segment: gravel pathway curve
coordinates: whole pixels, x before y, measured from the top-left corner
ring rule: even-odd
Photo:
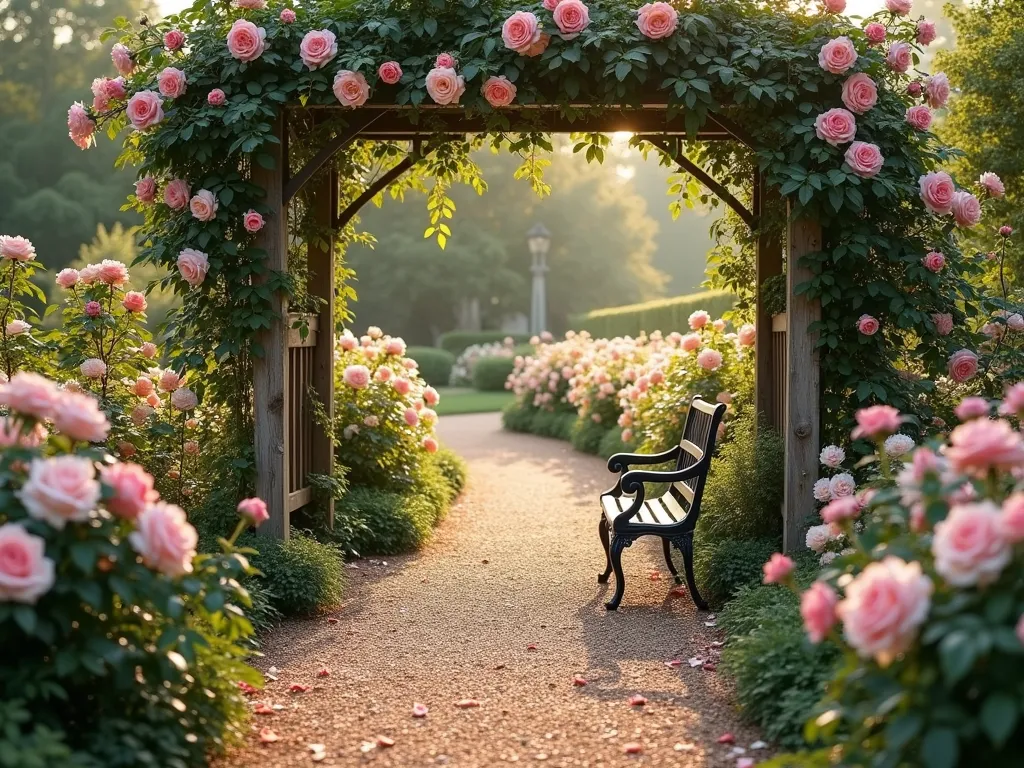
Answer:
[[[269,715],[254,715],[252,739],[219,763],[224,766],[396,766],[499,766],[511,763],[541,766],[735,766],[738,757],[716,739],[729,731],[744,748],[759,737],[753,729],[739,722],[725,677],[688,664],[689,657],[713,655],[721,631],[704,626],[709,615],[697,612],[687,595],[673,596],[657,540],[642,540],[623,554],[628,586],[619,612],[607,614],[602,605],[612,587],[595,582],[605,562],[597,534],[598,495],[613,479],[599,459],[578,454],[563,442],[501,432],[497,413],[442,418],[441,438],[470,462],[469,487],[428,546],[416,555],[362,562],[348,572],[351,581],[344,606],[328,617],[287,622],[267,637],[260,669],[277,668],[276,677],[253,701],[284,707]],[[272,727],[280,740],[261,745],[257,732]],[[430,709],[425,719],[411,716],[417,701]],[[288,692],[294,682],[313,687],[304,693]],[[643,754],[625,754],[629,743],[641,745]],[[647,705],[630,705],[632,695],[645,696]],[[468,698],[479,705],[460,709],[455,703]],[[582,675],[587,685],[573,686],[574,675]],[[317,760],[309,744],[324,745]],[[665,665],[674,658],[683,661],[677,669]]]

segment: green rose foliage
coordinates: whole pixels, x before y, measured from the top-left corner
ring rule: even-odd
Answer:
[[[167,65],[184,70],[189,85],[181,97],[164,100],[164,119],[155,128],[127,135],[123,159],[164,183],[176,177],[215,194],[220,206],[214,219],[204,223],[159,202],[146,207],[144,259],[172,269],[179,251],[192,247],[210,254],[210,273],[196,290],[169,276],[186,301],[174,324],[177,356],[192,370],[212,355],[229,363],[214,375],[216,380],[247,379],[249,355],[262,353],[253,336],[274,322],[270,294],[292,289],[288,275],[267,273],[264,254],[241,224],[249,208],[268,214],[261,190],[248,180],[247,167],[270,165],[275,119],[284,107],[338,106],[331,88],[337,71],[351,70],[367,78],[372,102],[409,108],[409,119],[429,133],[435,124],[424,80],[439,52],[451,52],[467,88],[460,102],[467,114],[480,114],[495,147],[505,146],[527,158],[519,172],[543,193],[542,124],[532,133],[506,134],[530,124],[530,115],[490,108],[479,89],[486,77],[503,76],[516,85],[515,105],[557,104],[586,131],[586,118],[610,104],[667,103],[672,127],[693,137],[719,115],[745,143],[717,142],[693,149],[691,155],[728,185],[744,186],[755,168],[786,200],[793,216],[818,221],[824,229],[820,249],[803,258],[812,275],[798,291],[822,304],[822,318],[811,325],[820,350],[827,440],[847,431],[850,403],[886,402],[927,421],[934,378],[958,348],[974,349],[978,294],[971,282],[980,272],[980,255],[961,254],[951,219],[930,214],[919,199],[918,178],[944,165],[956,153],[906,122],[908,77],[887,68],[883,46],[869,46],[861,30],[843,16],[807,14],[779,3],[694,2],[680,12],[677,31],[655,42],[638,32],[635,7],[601,0],[589,4],[590,25],[574,39],[563,40],[541,4],[434,0],[397,4],[381,2],[325,3],[297,8],[294,24],[279,21],[280,6],[248,11],[203,1],[163,25],[135,28],[120,20],[114,34],[135,54],[136,70],[128,79],[128,91],[156,90],[156,75]],[[815,117],[840,105],[843,82],[856,71],[868,74],[879,86],[878,103],[857,118],[857,140],[876,144],[886,161],[877,176],[862,179],[844,160],[845,146],[833,147],[815,136]],[[432,216],[428,235],[444,243],[453,211],[444,189],[458,179],[484,190],[462,142],[427,143],[424,171],[438,180],[427,200]],[[528,59],[504,46],[501,36],[502,23],[515,9],[533,11],[552,40],[542,54]],[[266,31],[265,50],[251,63],[231,56],[224,40],[233,22],[243,17]],[[340,44],[337,55],[323,67],[310,71],[299,56],[299,44],[308,30],[332,30]],[[841,35],[851,38],[859,56],[845,74],[831,74],[817,64],[822,44]],[[353,155],[389,163],[404,152],[399,144],[384,143],[348,148],[336,161],[346,179],[354,175]],[[317,138],[341,130],[354,112],[317,110]],[[914,43],[915,23],[887,14],[888,40]],[[187,45],[179,53],[164,50],[160,37],[172,24],[186,33]],[[590,160],[602,160],[604,138],[585,134],[575,147]],[[397,60],[405,74],[391,87],[378,80],[377,67],[387,60]],[[126,124],[121,101],[98,117],[112,135]],[[882,330],[873,336],[859,335],[855,321],[865,312],[879,318]],[[921,258],[932,249],[944,252],[947,266],[938,274],[923,268]],[[932,314],[951,313],[954,332],[939,336]],[[209,106],[205,96],[215,87],[227,93],[224,106]],[[345,199],[355,199],[359,186],[343,182]],[[314,151],[300,142],[299,156]],[[291,124],[301,129],[301,110]]]

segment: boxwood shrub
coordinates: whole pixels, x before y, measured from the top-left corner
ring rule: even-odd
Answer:
[[[432,347],[413,346],[407,349],[406,356],[416,361],[419,367],[420,374],[428,384],[436,387],[448,385],[455,360],[455,356],[449,351]]]
[[[284,615],[307,615],[335,607],[341,602],[345,581],[342,554],[337,544],[319,541],[307,533],[293,529],[287,542],[249,533],[245,537],[245,545],[258,549],[258,554],[252,556],[251,563],[263,573],[256,578],[257,584],[264,589],[264,597],[272,609]]]
[[[457,358],[466,348],[475,344],[481,344],[497,342],[501,342],[505,339],[511,337],[516,345],[525,344],[531,339],[530,334],[509,333],[501,331],[451,331],[443,334],[438,338],[437,346],[449,352]]]
[[[477,360],[473,367],[472,378],[473,388],[480,391],[503,391],[507,380],[514,368],[514,359],[510,357],[484,357]]]

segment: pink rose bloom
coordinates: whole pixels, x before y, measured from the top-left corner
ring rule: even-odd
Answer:
[[[387,382],[391,380],[394,374],[391,368],[383,366],[378,369],[374,375],[374,379],[380,382]]]
[[[923,265],[929,270],[936,273],[942,270],[945,265],[945,256],[941,252],[933,251],[927,254],[922,260]]]
[[[183,386],[173,391],[170,398],[171,405],[176,409],[185,412],[194,410],[198,405],[198,398],[192,390]]]
[[[399,377],[394,380],[392,384],[393,387],[398,394],[404,396],[408,394],[411,388],[411,383],[409,379]]]
[[[150,406],[155,409],[161,405],[161,401],[159,395],[155,392],[146,397],[146,403]]]
[[[150,406],[141,404],[134,407],[130,415],[133,422],[136,426],[142,426],[150,416],[154,413],[154,409]]]
[[[184,46],[185,40],[185,35],[179,30],[175,29],[165,33],[163,40],[164,40],[164,45],[167,50],[173,52],[180,50]]]
[[[857,325],[858,331],[862,334],[868,336],[874,335],[879,329],[879,321],[871,315],[865,314],[859,318]]]
[[[890,69],[899,73],[905,73],[910,67],[912,63],[912,50],[909,44],[901,41],[892,43],[889,48],[886,57],[886,62]]]
[[[28,479],[17,494],[31,517],[47,522],[60,531],[70,521],[80,522],[88,519],[100,498],[101,488],[95,477],[95,471],[91,460],[71,455],[66,455],[45,459],[34,459],[30,465]]]
[[[241,500],[237,507],[237,511],[242,518],[249,520],[255,528],[270,518],[266,503],[261,499],[256,497]]]
[[[926,46],[933,42],[937,37],[936,24],[931,21],[922,19],[917,22],[916,39],[921,46]]]
[[[310,71],[321,68],[331,61],[337,55],[338,49],[337,40],[334,33],[327,29],[310,31],[306,34],[300,44],[300,57]]]
[[[951,314],[947,313],[933,313],[931,318],[936,327],[937,332],[941,336],[945,336],[952,332],[953,324],[953,319]]]
[[[338,345],[345,351],[351,351],[358,346],[358,341],[347,329],[338,339]]]
[[[261,214],[251,209],[243,216],[243,225],[247,232],[254,233],[259,231],[264,227],[265,221]]]
[[[182,179],[174,179],[168,183],[164,191],[164,203],[174,210],[182,210],[188,206],[190,197],[190,189],[188,183]]]
[[[737,335],[738,340],[741,346],[753,347],[756,341],[756,329],[754,325],[750,324],[745,324],[738,330]]]
[[[992,172],[986,172],[980,175],[979,181],[980,185],[985,189],[989,196],[996,198],[1002,198],[1005,194],[1005,188],[1003,183],[998,175]]]
[[[1018,491],[1007,498],[1003,503],[1000,515],[999,524],[1001,534],[1009,543],[1014,544],[1024,541],[1024,492]]]
[[[410,426],[416,426],[419,421],[419,412],[414,408],[407,408],[403,414],[405,422]]]
[[[871,178],[878,174],[884,164],[884,159],[878,146],[869,142],[854,141],[843,155],[845,160],[855,174],[863,178]]]
[[[102,306],[98,301],[92,300],[85,303],[83,310],[88,317],[95,318],[103,314]]]
[[[90,118],[83,105],[79,102],[75,102],[68,110],[68,122],[69,136],[80,149],[85,150],[92,145],[96,127],[94,121]]]
[[[916,105],[907,109],[905,117],[908,124],[918,131],[925,131],[929,130],[933,118],[930,109],[924,105]]]
[[[981,205],[977,198],[971,193],[964,190],[959,190],[954,193],[952,201],[952,211],[954,219],[959,227],[972,227],[980,222],[982,214]]]
[[[853,496],[856,488],[853,476],[845,472],[834,475],[829,481],[830,495],[833,500]],[[830,519],[825,522],[832,522]]]
[[[551,36],[543,32],[537,42],[532,45],[522,53],[523,56],[528,57],[535,57],[541,55],[547,48],[550,42]]]
[[[829,502],[821,511],[821,516],[823,521],[828,524],[839,524],[844,521],[854,519],[859,515],[861,507],[860,502],[854,495],[847,495],[835,499]]]
[[[928,77],[925,82],[925,100],[932,107],[938,109],[944,107],[948,100],[950,93],[950,87],[948,79],[945,74],[940,72]]]
[[[405,342],[401,339],[396,338],[394,339],[390,339],[385,346],[385,353],[389,355],[400,356],[404,354],[406,350]]]
[[[366,366],[360,365],[351,365],[345,368],[343,375],[343,379],[345,384],[354,389],[363,389],[370,383],[370,371]]]
[[[920,195],[927,208],[934,213],[941,215],[949,214],[952,210],[953,199],[956,191],[955,186],[950,176],[946,173],[932,171],[919,178]]]
[[[852,42],[847,36],[840,36],[824,44],[819,53],[818,59],[819,65],[823,70],[836,74],[844,74],[856,63],[858,55]]]
[[[107,373],[107,365],[100,358],[89,358],[82,362],[80,366],[80,371],[85,378],[96,379],[100,379]]]
[[[55,279],[56,284],[63,289],[67,290],[77,285],[79,278],[79,271],[72,268],[65,268],[58,273]]]
[[[431,386],[427,386],[423,392],[423,399],[428,406],[434,407],[439,403],[440,397],[436,389]]]
[[[91,86],[91,90],[94,96],[93,107],[94,111],[99,112],[107,111],[110,107],[110,102],[112,101],[124,99],[126,95],[125,80],[119,77],[114,79],[106,78],[95,78]]]
[[[126,77],[131,75],[134,70],[134,57],[131,51],[127,47],[119,43],[114,45],[111,51],[111,58],[114,65],[117,70],[121,75]]]
[[[435,59],[434,68],[456,68],[456,59],[449,53],[444,52],[438,55]]]
[[[778,583],[783,583],[788,579],[795,568],[795,562],[790,558],[780,553],[774,553],[769,560],[764,564],[763,569],[764,576],[763,580],[765,584]]]
[[[155,91],[143,90],[135,93],[129,100],[127,107],[127,117],[137,131],[144,131],[156,125],[163,120],[164,116],[162,105],[162,99]]]
[[[21,371],[16,373],[9,381],[0,384],[0,405],[4,405],[14,412],[34,417],[39,420],[50,418],[57,400],[62,396],[53,381],[34,373]]]
[[[214,219],[219,206],[216,196],[209,190],[202,189],[195,194],[191,199],[189,203],[190,210],[195,219],[200,221],[207,222]]]
[[[1007,238],[1013,234],[1013,230],[1009,225],[1004,225],[999,228],[998,232],[1002,237]],[[987,256],[988,260],[994,260],[995,256],[993,252],[990,252]]]
[[[492,76],[485,81],[481,90],[482,94],[489,104],[494,108],[500,108],[508,106],[514,101],[517,91],[516,86],[504,76]]]
[[[516,11],[504,23],[502,29],[502,38],[506,47],[519,53],[525,55],[534,45],[540,41],[541,33],[538,19],[532,12]]]
[[[711,348],[707,348],[698,353],[697,358],[697,362],[704,370],[711,371],[715,371],[721,366],[723,359],[721,353]]]
[[[144,312],[147,307],[147,301],[145,295],[140,292],[134,291],[130,291],[125,294],[122,304],[125,309],[130,312]]]
[[[822,0],[822,5],[825,12],[830,13],[839,14],[844,12],[846,8],[846,0]]]
[[[560,1],[561,0],[542,0],[542,5],[545,9],[552,12]]]
[[[159,379],[159,387],[161,391],[170,392],[178,388],[181,383],[181,377],[178,373],[171,369],[167,369],[161,372]]]
[[[917,562],[908,563],[892,555],[870,564],[846,587],[846,596],[835,609],[844,626],[844,633],[848,642],[863,657],[873,657],[881,666],[886,666],[909,647],[916,637],[919,626],[927,619],[933,586]]]
[[[7,336],[16,336],[25,332],[31,328],[31,325],[25,321],[20,319],[14,319],[9,322],[5,328]]]
[[[837,621],[836,610],[839,600],[833,589],[823,582],[815,581],[808,590],[803,593],[801,597],[800,613],[803,619],[805,629],[811,642],[815,644],[822,642],[829,633]]]
[[[112,514],[127,520],[134,520],[151,504],[158,500],[159,494],[154,489],[154,479],[146,470],[137,464],[127,463],[119,463],[101,467],[100,474],[101,482],[112,489],[113,495],[103,502]]]
[[[833,108],[819,115],[815,121],[815,128],[817,137],[833,146],[838,146],[852,141],[856,133],[856,122],[855,117],[848,109],[838,108]]]
[[[699,348],[702,343],[702,339],[698,333],[691,333],[682,337],[680,344],[681,349],[687,352],[693,351]]]
[[[691,330],[697,331],[707,325],[711,320],[710,314],[703,310],[699,310],[692,313],[688,318],[688,324]]]
[[[89,395],[70,392],[65,392],[55,403],[53,414],[53,426],[59,432],[76,441],[96,443],[107,440],[110,428],[110,424],[104,412],[100,410],[98,402],[95,398]]]
[[[888,10],[894,14],[904,16],[910,12],[912,3],[911,0],[885,0],[885,5]]]
[[[949,358],[947,367],[950,375],[957,383],[962,383],[970,379],[976,374],[978,366],[978,356],[973,352],[966,349],[961,349],[956,352]]]
[[[0,257],[6,260],[25,262],[31,261],[35,259],[36,253],[34,246],[28,239],[20,236],[10,236],[4,235],[0,237]]]
[[[887,32],[885,26],[877,22],[871,22],[865,26],[864,30],[866,38],[867,38],[870,44],[876,45],[885,41]]]
[[[154,385],[151,379],[144,376],[139,376],[132,386],[132,391],[136,396],[146,398],[154,391]]]
[[[392,85],[399,82],[403,73],[399,63],[395,61],[388,61],[381,64],[378,70],[378,75],[381,81],[388,85]]]
[[[187,521],[184,511],[178,507],[164,502],[155,502],[145,508],[136,520],[136,531],[129,535],[129,541],[146,565],[170,577],[176,577],[192,571],[192,560],[195,555],[198,538],[196,531]]]
[[[841,97],[844,104],[852,113],[863,114],[871,109],[877,102],[877,86],[869,76],[863,73],[856,73],[847,78],[843,85]]]
[[[892,406],[882,405],[876,405],[858,410],[855,415],[858,426],[853,430],[852,435],[854,439],[862,438],[877,439],[896,432],[900,427],[902,419],[898,410]]]
[[[994,581],[1011,558],[1011,549],[1002,535],[1000,509],[992,502],[987,500],[977,503],[963,504],[952,507],[946,519],[936,524],[932,547],[936,571],[951,585],[961,587],[984,585]]]
[[[909,83],[906,88],[907,94],[915,98],[919,97],[923,91],[923,87],[920,81],[915,80]]]
[[[24,527],[16,523],[6,523],[0,526],[0,602],[14,602],[32,605],[43,595],[51,589],[55,580],[55,562],[45,556],[45,540],[26,531]]]
[[[253,23],[244,19],[236,19],[227,36],[227,47],[232,56],[242,62],[250,62],[258,58],[264,52],[266,33],[264,28],[258,27]]]
[[[209,269],[209,261],[206,253],[190,248],[186,248],[180,252],[176,264],[181,276],[190,286],[195,287],[199,285],[204,281]]]
[[[433,436],[428,436],[423,439],[422,444],[423,447],[427,452],[432,454],[437,452],[439,446],[438,442]]]
[[[154,202],[156,195],[156,183],[152,176],[147,176],[137,181],[135,185],[135,194],[137,199],[141,202],[146,204],[150,204]]]
[[[669,37],[676,31],[678,24],[678,12],[673,6],[666,2],[645,3],[639,10],[636,24],[641,33],[650,39],[661,39]]]
[[[186,75],[182,70],[172,67],[167,67],[159,73],[157,80],[160,93],[165,97],[171,99],[181,97],[186,91]]]
[[[156,345],[151,342],[144,342],[141,346],[140,351],[143,356],[147,358],[151,359],[156,356],[157,349]]]
[[[214,88],[208,94],[207,101],[210,106],[219,107],[225,104],[226,100],[226,94],[221,88]]]
[[[362,74],[348,70],[340,70],[334,78],[333,91],[340,104],[347,107],[358,107],[364,104],[368,100],[370,92],[369,85]]]
[[[465,89],[464,77],[458,75],[454,69],[448,68],[433,68],[426,76],[426,89],[435,103],[442,105],[457,104]]]
[[[267,0],[233,0],[233,4],[236,8],[252,10],[264,10],[267,6]]]
[[[1024,439],[1004,420],[975,419],[955,427],[949,436],[950,444],[945,452],[950,465],[955,471],[979,478],[984,478],[990,470],[1009,470],[1024,462]]]
[[[124,263],[115,260],[105,259],[96,266],[98,279],[105,284],[119,287],[125,285],[129,280],[129,273],[127,267]]]
[[[1015,415],[1019,416],[1024,413],[1024,382],[1019,382],[1008,388],[1004,394],[1004,399],[999,409],[1000,413],[1006,415]]]
[[[973,397],[965,397],[955,408],[954,412],[959,420],[965,422],[977,418],[987,418],[990,410],[988,401],[981,397]]]

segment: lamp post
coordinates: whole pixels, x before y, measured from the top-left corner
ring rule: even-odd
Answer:
[[[551,239],[551,234],[543,224],[537,223],[527,233],[526,237],[531,256],[532,289],[530,323],[530,332],[535,335],[547,330],[546,275],[548,268],[546,261]]]

